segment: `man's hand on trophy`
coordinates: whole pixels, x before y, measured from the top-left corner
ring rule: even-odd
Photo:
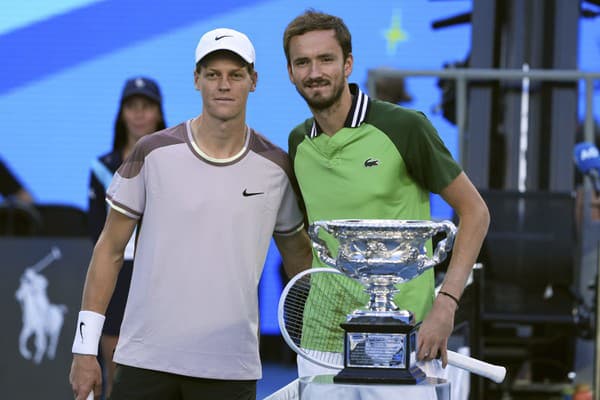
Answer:
[[[441,357],[443,367],[445,368],[448,362],[447,353],[447,345],[448,339],[452,332],[454,327],[454,316],[456,308],[456,304],[450,299],[446,299],[445,296],[439,296],[434,302],[432,309],[423,321],[418,331],[417,348],[417,360],[422,361],[428,361]]]

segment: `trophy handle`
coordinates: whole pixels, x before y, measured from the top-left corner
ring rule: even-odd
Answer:
[[[436,233],[442,231],[446,233],[446,237],[438,243],[434,251],[433,257],[425,262],[424,268],[432,267],[444,261],[449,251],[452,249],[455,235],[456,233],[456,227],[452,222],[448,221],[444,221],[437,223]]]
[[[319,258],[327,265],[334,268],[336,267],[336,261],[332,258],[328,248],[325,242],[318,235],[320,229],[323,228],[326,232],[331,233],[327,224],[325,221],[316,221],[310,225],[308,232],[311,239],[313,248],[317,251]]]

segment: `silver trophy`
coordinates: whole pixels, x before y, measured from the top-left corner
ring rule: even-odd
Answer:
[[[331,220],[327,221],[317,221],[310,226],[309,234],[320,259],[327,265],[335,268],[361,283],[370,297],[366,308],[353,311],[341,326],[345,330],[344,351],[344,368],[333,380],[337,382],[368,382],[413,384],[425,379],[425,374],[416,364],[416,335],[418,328],[412,311],[399,309],[392,299],[398,291],[397,284],[410,281],[444,260],[453,245],[456,228],[450,221],[437,222],[412,220]],[[319,235],[322,229],[339,243],[336,259],[332,255],[326,241]],[[445,233],[445,238],[438,242],[432,256],[427,255],[426,243],[438,233]]]

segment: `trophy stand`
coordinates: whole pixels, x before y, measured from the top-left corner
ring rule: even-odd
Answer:
[[[344,353],[344,369],[333,378],[334,382],[353,383],[382,383],[415,384],[419,383],[425,379],[426,375],[416,364],[416,335],[419,324],[401,322],[393,317],[357,316],[340,325],[345,330]]]
[[[321,260],[362,284],[371,298],[365,310],[359,309],[348,315],[345,323],[339,324],[344,330],[344,369],[333,378],[334,383],[379,383],[418,384],[426,379],[426,375],[416,364],[416,341],[418,328],[413,313],[407,310],[400,310],[391,299],[397,291],[396,285],[413,279],[443,260],[452,246],[456,229],[450,221],[437,223],[428,221],[376,220],[334,220],[316,222],[309,228],[309,234]],[[318,236],[321,228],[338,240],[339,244],[337,259],[332,258],[326,243]],[[439,242],[431,258],[427,255],[426,242],[437,233],[444,231],[447,237]]]
[[[399,279],[393,276],[368,277],[364,283],[366,287],[365,291],[370,294],[370,300],[366,310],[357,310],[348,316],[347,322],[340,325],[345,330],[344,341],[344,369],[334,378],[334,382],[344,382],[351,383],[356,382],[416,384],[424,380],[427,376],[416,364],[416,335],[420,324],[416,324],[414,316],[409,310],[399,310],[393,301],[394,294],[398,292],[395,286]]]

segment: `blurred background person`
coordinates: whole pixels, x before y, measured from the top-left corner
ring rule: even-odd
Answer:
[[[135,77],[127,80],[122,91],[119,109],[114,123],[114,134],[112,150],[93,161],[91,171],[89,183],[89,207],[88,211],[90,236],[94,243],[97,241],[106,219],[108,206],[105,201],[106,191],[116,170],[129,155],[137,141],[142,137],[153,132],[164,129],[166,125],[162,104],[162,96],[159,86],[155,80],[145,77]],[[112,359],[118,339],[131,279],[135,244],[136,230],[127,244],[124,258],[124,262],[117,281],[115,289],[107,310],[100,345],[101,363],[104,369],[104,398],[110,397],[114,373],[116,366]]]
[[[586,141],[584,137],[584,126],[583,122],[579,122],[575,135],[575,153],[578,153],[577,148],[587,143],[589,146],[588,150],[595,150],[596,154],[587,154],[586,159],[582,160],[582,154],[578,154],[574,154],[576,167],[574,179],[575,189],[575,213],[576,231],[579,233],[582,227],[584,215],[585,188],[584,181],[585,176],[590,177],[592,190],[589,201],[590,213],[590,217],[592,221],[600,221],[600,155],[597,154],[600,142],[600,122],[594,120],[594,131],[593,142]]]
[[[395,104],[404,105],[412,102],[414,97],[407,91],[405,78],[401,76],[394,76],[390,75],[376,78],[375,83],[375,93],[370,94],[375,98]],[[395,69],[390,67],[383,67],[378,70],[384,70],[395,71]]]
[[[4,160],[0,159],[0,194],[6,199],[13,199],[28,204],[33,204],[33,197],[6,164]]]
[[[26,236],[31,235],[38,231],[42,225],[42,220],[40,215],[34,204],[34,198],[6,163],[5,161],[0,158],[0,236],[8,235],[13,236]]]

